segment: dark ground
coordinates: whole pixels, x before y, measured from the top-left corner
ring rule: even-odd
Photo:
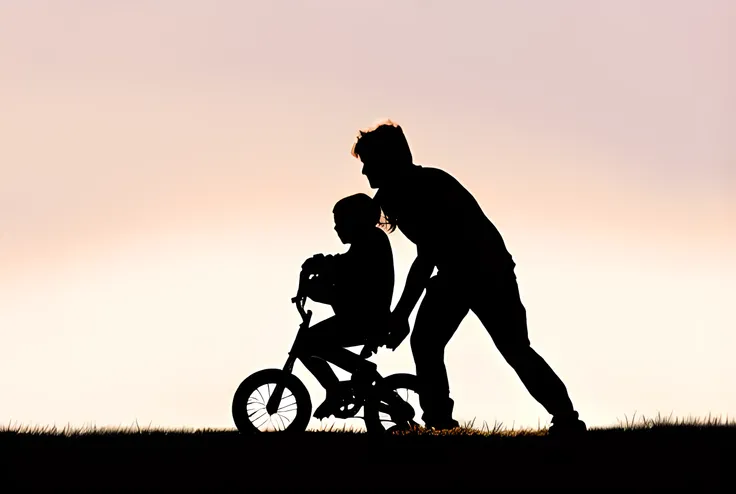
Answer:
[[[680,427],[637,430],[591,430],[584,439],[565,441],[544,436],[418,435],[377,437],[345,432],[308,432],[292,436],[271,433],[248,437],[229,432],[164,433],[158,432],[61,435],[0,432],[0,493],[31,489],[92,489],[103,492],[118,488],[166,490],[205,489],[239,486],[242,491],[255,492],[270,488],[304,489],[334,487],[344,492],[360,487],[378,491],[387,488],[443,488],[450,489],[515,487],[562,488],[686,488],[691,491],[734,492],[736,427]]]

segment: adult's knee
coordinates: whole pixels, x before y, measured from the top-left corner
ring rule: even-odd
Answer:
[[[438,344],[425,336],[426,335],[418,335],[416,332],[411,335],[410,341],[412,352],[415,362],[420,362],[437,356],[438,354],[441,358],[443,351],[443,346]]]
[[[532,350],[528,341],[518,340],[520,341],[511,340],[498,342],[496,344],[499,351],[504,358],[513,368],[524,364],[524,362],[528,361],[532,354]]]
[[[424,353],[424,349],[426,345],[422,337],[418,336],[416,332],[412,332],[410,339],[410,344],[413,355],[422,354]]]

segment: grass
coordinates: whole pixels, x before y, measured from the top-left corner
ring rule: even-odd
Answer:
[[[309,489],[336,486],[346,491],[357,485],[379,490],[388,487],[440,487],[450,489],[481,487],[689,488],[703,491],[724,489],[733,475],[736,420],[718,416],[680,418],[660,415],[650,418],[632,414],[610,427],[593,427],[584,438],[564,440],[548,437],[546,428],[530,429],[471,421],[451,431],[434,431],[421,428],[390,436],[371,436],[359,430],[333,425],[295,435],[280,434],[240,435],[233,429],[166,429],[137,424],[121,427],[28,426],[16,424],[0,425],[0,456],[8,459],[0,464],[4,487],[1,492],[12,492],[13,488],[35,489],[108,490],[112,488],[170,490],[185,488],[211,489],[236,486],[259,489],[270,487]]]
[[[706,417],[694,417],[690,416],[683,418],[673,417],[672,414],[665,416],[659,414],[655,417],[651,417],[641,416],[637,422],[635,412],[630,419],[625,415],[623,421],[619,419],[619,424],[618,429],[626,431],[647,429],[664,428],[702,428],[725,427],[736,427],[736,419],[732,419],[727,416],[724,419],[721,415],[715,416],[710,414]]]
[[[128,426],[116,427],[99,427],[93,424],[80,427],[49,425],[30,425],[16,424],[0,425],[0,434],[11,434],[49,436],[122,435],[195,435],[224,433],[237,434],[236,428],[169,428],[153,427],[149,424],[142,426],[136,422]],[[638,416],[635,411],[630,418],[627,414],[617,420],[618,425],[589,427],[590,432],[617,432],[662,429],[695,429],[736,428],[736,419],[721,416],[693,417],[675,417],[671,414],[667,415],[658,414],[654,417]],[[477,427],[475,419],[454,429],[438,431],[421,428],[412,429],[398,434],[406,436],[442,436],[455,435],[464,436],[501,437],[546,436],[549,428],[517,428],[512,424],[510,429],[501,422],[495,422],[490,426],[485,420]],[[317,432],[338,434],[365,434],[365,430],[333,423],[317,429],[307,429],[309,433]]]

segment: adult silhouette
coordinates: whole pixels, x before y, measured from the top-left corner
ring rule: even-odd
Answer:
[[[529,392],[553,417],[550,433],[579,432],[586,428],[574,408],[564,384],[546,362],[531,347],[527,331],[526,311],[521,301],[514,269],[515,264],[500,234],[468,190],[446,171],[415,164],[402,128],[390,120],[370,130],[360,132],[353,146],[352,155],[363,162],[362,173],[376,191],[375,197],[382,210],[389,233],[397,227],[417,248],[417,255],[410,269],[404,290],[389,319],[389,348],[395,349],[410,332],[408,317],[426,288],[425,298],[419,308],[410,341],[420,387],[419,392],[425,425],[439,429],[448,429],[459,425],[452,417],[454,403],[449,394],[449,385],[444,360],[445,347],[468,312],[473,311],[490,335],[499,351],[516,372]],[[438,275],[431,277],[436,266]]]

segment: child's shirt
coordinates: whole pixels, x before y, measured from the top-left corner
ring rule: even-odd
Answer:
[[[325,263],[332,286],[330,302],[336,315],[347,320],[350,324],[361,325],[385,324],[385,319],[390,312],[394,283],[394,270],[393,257],[389,239],[385,232],[376,227],[359,240],[352,243],[347,253],[330,256],[326,256]]]

